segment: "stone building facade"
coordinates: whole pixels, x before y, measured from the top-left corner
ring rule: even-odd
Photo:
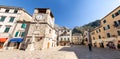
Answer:
[[[2,47],[4,43],[9,41],[11,39],[9,38],[14,38],[14,31],[17,25],[16,25],[18,20],[26,20],[24,21],[29,20],[27,21],[31,20],[32,20],[32,19],[31,15],[27,13],[24,9],[19,7],[5,6],[0,6],[0,43],[1,41],[0,46]],[[12,45],[7,45],[10,46]]]
[[[58,37],[58,45],[63,46],[70,45],[72,41],[71,42],[72,34],[72,30],[69,29],[65,27],[61,27],[59,30]]]
[[[82,34],[76,33],[72,35],[72,43],[76,45],[80,45],[82,42],[83,38]]]
[[[101,19],[101,24],[98,28],[94,29],[91,33],[91,35],[93,46],[102,47],[117,48],[119,48],[116,46],[120,45],[120,6],[119,6],[107,15]]]
[[[89,32],[88,31],[84,31],[83,36],[82,44],[87,45],[89,44]]]
[[[57,40],[55,39],[57,39],[57,35],[54,27],[54,17],[52,13],[49,8],[35,8],[34,13],[32,18],[34,21],[30,23],[27,35],[25,39],[26,39],[26,42],[30,41],[32,43],[29,43],[26,49],[27,50],[39,50],[49,48],[57,46],[56,45]],[[33,48],[35,49],[32,49]]]

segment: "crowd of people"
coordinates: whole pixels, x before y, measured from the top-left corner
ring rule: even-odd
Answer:
[[[106,45],[108,47],[106,48],[116,49],[115,44],[111,42]]]

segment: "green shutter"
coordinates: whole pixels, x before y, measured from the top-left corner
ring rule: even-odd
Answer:
[[[27,24],[23,23],[21,27],[22,28],[26,28]]]
[[[15,17],[11,17],[9,21],[9,22],[13,22]]]
[[[113,13],[112,16],[113,19],[115,17]]]
[[[6,17],[4,16],[2,16],[0,20],[0,22],[3,22],[4,21]]]
[[[16,32],[15,37],[17,37],[19,32]]]
[[[9,32],[9,29],[11,28],[7,27],[4,32]]]
[[[22,32],[21,37],[24,37],[25,36],[25,32]]]
[[[120,9],[118,12],[120,16]]]

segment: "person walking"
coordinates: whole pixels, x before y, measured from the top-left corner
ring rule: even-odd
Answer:
[[[89,50],[90,51],[92,51],[92,44],[88,44]]]

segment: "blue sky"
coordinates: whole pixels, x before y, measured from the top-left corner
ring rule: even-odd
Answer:
[[[23,8],[32,15],[34,10],[34,8],[50,8],[52,10],[53,14],[55,17],[55,23],[61,26],[66,26],[70,28],[72,28],[76,26],[81,26],[88,23],[98,19],[101,19],[102,18],[114,9],[120,5],[120,0],[0,0],[0,5],[13,6],[21,7]]]

